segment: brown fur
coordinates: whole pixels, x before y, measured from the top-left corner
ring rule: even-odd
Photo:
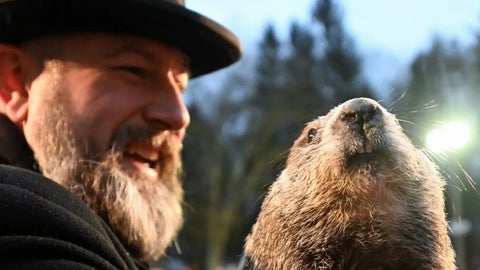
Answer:
[[[448,233],[448,226],[444,210],[443,181],[432,162],[419,150],[415,148],[403,132],[396,118],[373,100],[362,98],[348,101],[332,110],[326,115],[308,123],[300,137],[295,141],[287,161],[286,167],[271,188],[263,203],[258,219],[246,241],[245,254],[256,269],[269,270],[320,269],[455,269],[455,257]]]

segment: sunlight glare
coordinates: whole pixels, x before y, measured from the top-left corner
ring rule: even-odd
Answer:
[[[427,138],[427,146],[432,152],[439,153],[458,150],[465,146],[468,142],[470,138],[470,131],[469,126],[462,122],[450,122],[438,128],[433,130],[428,133]]]

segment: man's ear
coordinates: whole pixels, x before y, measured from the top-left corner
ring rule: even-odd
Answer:
[[[25,121],[27,117],[28,99],[28,93],[26,89],[25,74],[24,75],[26,68],[25,55],[21,49],[12,45],[0,44],[0,108],[3,113],[6,114],[9,119],[21,127],[21,123]]]

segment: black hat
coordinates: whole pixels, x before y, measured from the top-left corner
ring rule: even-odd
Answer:
[[[185,8],[183,0],[0,0],[0,42],[16,44],[41,36],[66,33],[87,31],[92,32],[110,32],[122,34],[132,34],[155,39],[164,42],[180,49],[190,58],[192,77],[196,77],[225,67],[237,61],[241,55],[241,44],[236,36],[218,23],[196,12]]]

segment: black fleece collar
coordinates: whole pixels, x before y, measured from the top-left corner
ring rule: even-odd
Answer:
[[[0,113],[0,164],[6,164],[27,169],[38,172],[39,171],[38,166],[34,158],[33,152],[27,143],[25,139],[23,134],[16,125],[12,122],[4,115]]]

